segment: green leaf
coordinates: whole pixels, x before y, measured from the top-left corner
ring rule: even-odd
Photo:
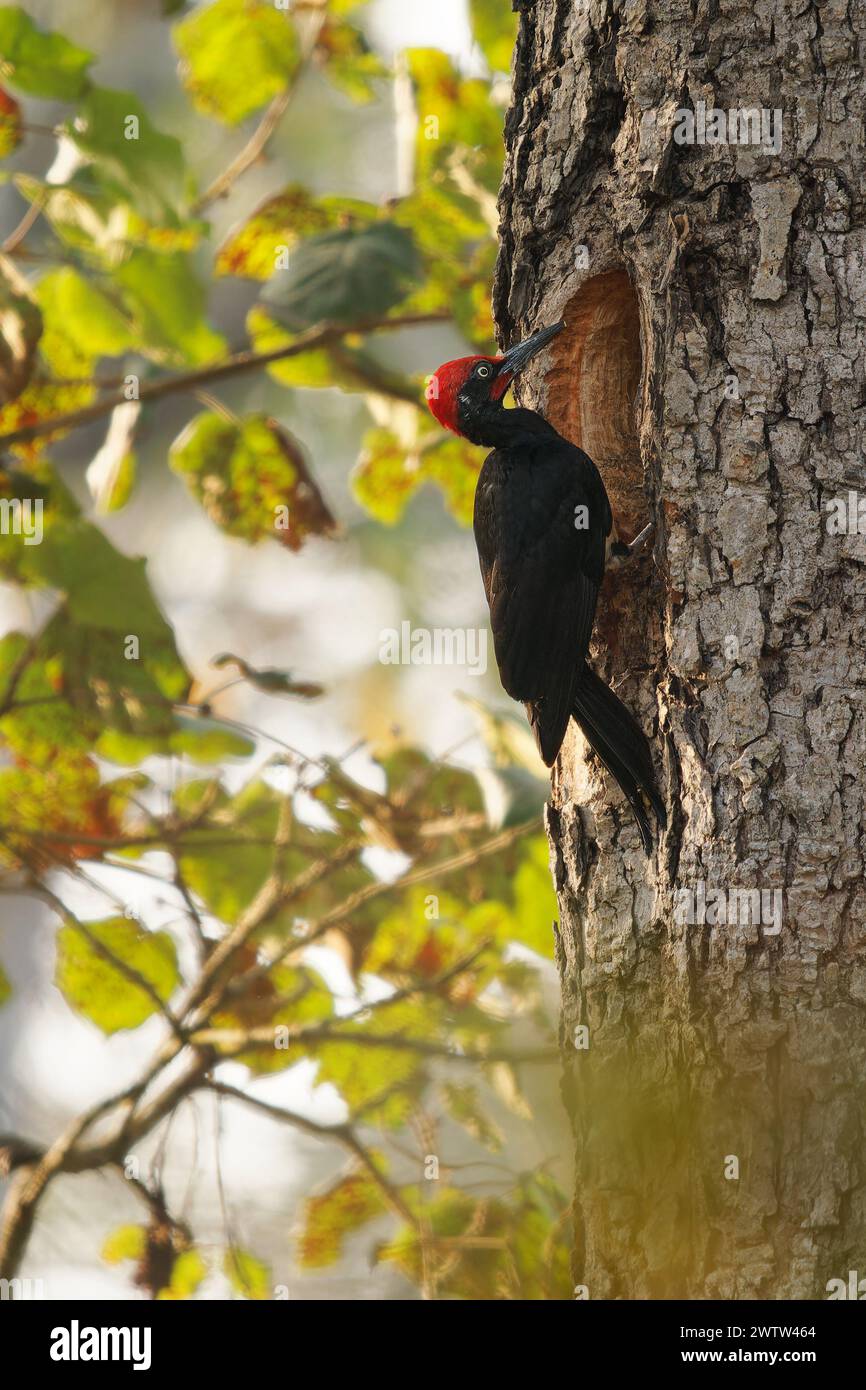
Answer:
[[[283,385],[313,389],[337,386],[346,391],[370,392],[370,370],[382,371],[366,352],[343,342],[339,347],[312,349],[273,363],[267,367],[268,374]],[[297,337],[274,322],[261,306],[253,305],[247,317],[247,330],[255,352],[268,352],[291,344]]]
[[[203,221],[184,219],[163,221],[163,207],[160,203],[158,221],[150,222],[124,198],[120,190],[101,179],[97,165],[90,164],[78,169],[67,183],[50,185],[21,172],[14,176],[15,186],[25,199],[40,206],[44,217],[63,244],[86,253],[90,261],[112,273],[132,248],[143,247],[166,253],[194,249],[202,239],[207,226]]]
[[[482,49],[492,71],[509,73],[511,60],[517,33],[518,17],[503,0],[470,0],[470,15],[474,36]]]
[[[0,548],[0,574],[17,582],[56,589],[65,599],[38,637],[18,691],[19,697],[41,702],[7,715],[3,729],[11,744],[32,758],[35,752],[77,743],[85,746],[110,729],[148,736],[147,752],[160,751],[162,741],[177,728],[171,706],[186,695],[190,679],[178,655],[172,631],[151,593],[143,560],[132,559],[116,551],[101,531],[75,515],[59,483],[55,483],[44,507],[42,544]]]
[[[548,843],[543,836],[532,838],[525,848],[514,882],[513,924],[516,929],[516,939],[542,956],[551,959],[555,956],[552,923],[557,919],[558,907],[551,880]]]
[[[160,678],[187,680],[180,668],[162,664],[167,652],[147,653],[146,658],[127,659],[128,642],[114,631],[71,622],[69,610],[64,604],[46,626],[37,643],[35,654],[37,662],[43,662],[51,684],[76,715],[80,731],[97,740],[103,730],[118,730],[156,738],[164,737],[174,724],[171,704],[160,684]],[[51,708],[23,710],[18,721],[33,734],[37,720],[48,733]],[[18,729],[9,732],[10,741],[20,746]],[[147,751],[156,751],[150,741]]]
[[[12,993],[12,986],[7,975],[0,965],[0,1006],[4,1005],[9,999]]]
[[[180,209],[187,201],[187,174],[182,147],[177,139],[159,132],[153,125],[145,109],[132,93],[94,87],[88,93],[74,121],[67,123],[66,134],[99,173],[103,186],[122,202],[127,202],[149,221],[177,223]]]
[[[36,97],[69,101],[81,95],[88,83],[86,71],[94,56],[72,43],[60,34],[41,30],[20,7],[4,6],[0,8],[0,71],[13,86]]]
[[[481,1205],[468,1194],[452,1189],[435,1192],[423,1206],[424,1230],[434,1236],[453,1242],[466,1234],[490,1236],[500,1235],[504,1224],[502,1204],[486,1198]],[[491,1248],[471,1248],[458,1258],[450,1260],[447,1290],[453,1297],[485,1297],[483,1289],[487,1287],[487,1297],[492,1296],[496,1269],[503,1260],[504,1250],[491,1241]],[[417,1283],[423,1278],[424,1258],[421,1241],[421,1227],[403,1227],[396,1237],[378,1250],[377,1259],[395,1264],[412,1282]]]
[[[122,917],[86,923],[87,936],[75,925],[62,926],[57,935],[57,960],[55,982],[69,1005],[108,1035],[123,1029],[135,1029],[156,1011],[156,1006],[148,993],[113,962],[107,953],[121,961],[150,984],[163,1002],[167,1002],[180,981],[174,940],[166,932],[149,932]]]
[[[340,1257],[344,1239],[381,1214],[386,1210],[381,1189],[367,1170],[347,1174],[321,1194],[308,1199],[304,1206],[304,1224],[299,1240],[298,1262],[303,1269],[319,1269],[335,1264]]]
[[[101,356],[116,356],[136,347],[137,343],[129,322],[104,293],[75,269],[68,267],[49,272],[39,281],[39,300],[52,332],[62,331],[66,341],[66,349],[84,358],[96,359]]]
[[[423,482],[418,454],[409,453],[403,443],[387,428],[376,428],[366,432],[362,441],[362,449],[351,475],[352,492],[358,502],[377,520],[387,525],[394,525],[400,520],[408,502]]]
[[[290,258],[288,267],[277,274],[265,288],[262,298],[277,321],[295,330],[321,322],[348,323],[381,316],[398,304],[420,272],[420,262],[411,233],[390,222],[379,222],[358,230],[348,229],[326,233],[301,242]]]
[[[230,758],[250,757],[255,750],[254,740],[224,726],[217,720],[178,714],[173,714],[170,729],[158,734],[142,734],[119,729],[106,729],[96,744],[96,751],[102,757],[119,764],[134,766],[150,755],[184,756],[199,764],[216,764]]]
[[[353,494],[362,506],[381,523],[392,525],[399,521],[408,502],[423,484],[430,482],[439,487],[449,510],[461,524],[468,525],[472,519],[475,489],[482,459],[481,451],[465,441],[435,436],[420,443],[405,434],[401,439],[389,428],[377,428],[367,432],[362,439],[362,450],[351,476]]]
[[[296,32],[285,12],[278,11],[270,0],[216,0],[212,4],[202,7],[174,27],[174,39],[181,61],[182,76],[196,106],[206,114],[228,124],[237,124],[286,88],[299,63],[299,47]]]
[[[139,248],[115,272],[116,280],[123,292],[124,300],[133,317],[141,351],[157,360],[196,366],[215,361],[225,353],[225,340],[209,326],[205,318],[206,293],[194,271],[189,257],[180,253],[165,255]]]
[[[118,1227],[107,1236],[102,1247],[102,1257],[108,1264],[116,1264],[126,1260],[140,1260],[145,1251],[147,1242],[147,1229],[141,1225],[129,1224]]]
[[[502,113],[492,101],[489,82],[478,79],[463,79],[450,57],[436,48],[414,48],[407,52],[410,73],[415,85],[419,122],[416,151],[419,179],[434,175],[451,177],[450,164],[455,158],[462,168],[462,176],[496,197],[501,171],[501,141]]]
[[[446,1109],[453,1120],[467,1130],[469,1134],[492,1151],[499,1152],[503,1149],[504,1137],[500,1128],[485,1111],[477,1087],[471,1084],[443,1083],[441,1090]]]
[[[168,1286],[159,1291],[157,1298],[162,1301],[170,1301],[187,1299],[195,1293],[207,1274],[207,1265],[198,1251],[193,1248],[180,1253],[174,1261]]]
[[[378,1259],[393,1262],[413,1283],[425,1276],[440,1298],[476,1300],[564,1300],[571,1297],[573,1282],[569,1277],[569,1252],[564,1232],[565,1201],[544,1173],[522,1180],[516,1199],[507,1203],[487,1196],[477,1199],[455,1188],[440,1190],[422,1204],[413,1196],[410,1201],[423,1224],[402,1227],[394,1240],[378,1250]],[[422,1245],[422,1231],[433,1237],[447,1242],[438,1259],[431,1255],[431,1243]]]
[[[336,228],[374,222],[380,217],[380,210],[372,203],[334,196],[314,197],[303,185],[291,184],[256,209],[237,231],[232,231],[217,253],[215,268],[217,274],[245,276],[263,280],[269,279],[277,269],[278,259],[304,238]]]
[[[138,637],[142,657],[150,663],[168,697],[179,698],[186,690],[188,679],[178,659],[173,634],[150,590],[144,560],[131,558],[118,552],[98,529],[82,519],[63,517],[59,508],[47,508],[43,543],[20,550],[10,576],[55,588],[67,596],[69,614],[78,625],[108,632],[119,640],[129,634]]]
[[[417,186],[410,195],[398,201],[392,211],[393,221],[411,230],[418,246],[428,259],[429,265],[448,266],[448,283],[456,285],[463,281],[477,245],[489,239],[489,229],[479,211],[477,202],[441,179]]]
[[[115,407],[111,415],[105,440],[86,469],[86,481],[98,513],[106,514],[123,509],[133,492],[137,470],[135,454],[132,447],[140,409],[139,401],[129,401]]]
[[[435,483],[442,492],[449,511],[463,525],[468,526],[472,521],[477,480],[483,458],[481,451],[475,446],[461,439],[443,436],[441,441],[426,449],[423,454],[421,468],[423,480]]]
[[[31,747],[27,748],[27,763],[0,768],[0,818],[16,830],[7,830],[0,853],[3,862],[18,863],[22,850],[32,870],[34,865],[52,869],[86,858],[101,858],[102,850],[91,843],[91,837],[113,839],[123,835],[123,820],[131,790],[140,790],[140,778],[119,779],[108,784],[101,783],[97,765],[77,747]]]
[[[316,45],[316,55],[331,83],[359,103],[366,103],[375,99],[379,92],[382,79],[388,75],[388,70],[380,58],[370,48],[363,34],[355,26],[328,16],[321,30]]]
[[[168,457],[172,467],[185,478],[191,490],[217,526],[252,543],[267,538],[275,539],[297,551],[309,535],[329,535],[335,530],[335,522],[309,472],[299,446],[276,422],[264,416],[249,415],[236,423],[209,412],[196,415],[172,446]]]
[[[246,1298],[252,1300],[265,1300],[270,1297],[272,1286],[272,1275],[269,1266],[247,1251],[237,1247],[231,1247],[226,1251],[224,1259],[224,1271],[230,1283],[235,1290]]]
[[[279,817],[278,799],[272,789],[260,783],[252,783],[232,801],[225,796],[214,810],[210,829],[185,836],[180,867],[186,881],[214,915],[226,922],[235,921],[264,882],[273,865],[273,848]],[[190,814],[196,806],[202,787],[196,783],[188,787],[179,799],[182,813]],[[236,837],[238,844],[226,846],[225,840]],[[217,838],[221,843],[214,845],[209,842]]]
[[[427,1073],[424,1059],[406,1049],[343,1043],[321,1043],[316,1049],[319,1065],[315,1080],[317,1086],[329,1083],[335,1086],[353,1114],[363,1108],[365,1118],[385,1128],[398,1129],[405,1123],[426,1085]],[[435,1039],[441,1036],[437,1006],[432,1003],[422,1012],[413,1001],[375,1011],[366,1023],[347,1025],[351,1030],[375,1035],[394,1034],[409,1039]]]
[[[169,751],[176,754],[183,754],[200,763],[216,763],[228,758],[241,758],[250,756],[255,750],[255,740],[224,725],[217,719],[180,715],[175,717],[175,731],[169,738]]]

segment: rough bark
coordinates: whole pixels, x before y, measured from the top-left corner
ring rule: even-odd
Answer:
[[[522,6],[507,143],[495,309],[502,342],[563,315],[569,325],[522,392],[598,462],[626,538],[650,518],[657,524],[653,552],[603,590],[594,659],[654,737],[672,822],[658,854],[646,862],[623,800],[572,730],[555,771],[548,823],[560,910],[558,955],[563,991],[564,1092],[574,1121],[577,1161],[574,1276],[592,1298],[826,1298],[828,1280],[866,1274],[866,1019],[866,704],[866,535],[831,534],[829,504],[853,490],[866,499],[863,456],[866,269],[863,37],[863,0],[770,0],[535,0]],[[676,109],[781,108],[782,144],[778,155],[750,145],[675,143]],[[783,891],[781,932],[748,921],[680,922],[676,910],[700,885]]]

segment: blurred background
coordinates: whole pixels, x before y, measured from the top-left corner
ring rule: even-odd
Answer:
[[[313,759],[336,758],[357,783],[381,790],[380,753],[410,745],[471,773],[479,782],[492,828],[520,817],[541,812],[544,774],[500,690],[491,651],[485,674],[455,665],[387,665],[378,658],[385,628],[486,629],[487,616],[467,511],[481,451],[442,459],[437,476],[419,486],[414,441],[436,430],[422,408],[424,379],[443,359],[494,348],[485,292],[495,253],[495,188],[502,155],[497,139],[507,104],[511,6],[374,0],[332,7],[363,43],[336,82],[317,50],[294,79],[291,100],[259,158],[199,214],[205,231],[189,246],[189,263],[204,289],[203,318],[231,352],[248,348],[263,279],[214,272],[214,260],[259,209],[289,185],[386,209],[438,187],[464,231],[443,234],[448,273],[436,269],[437,217],[446,220],[447,205],[413,206],[409,225],[427,268],[405,311],[430,312],[431,322],[365,340],[373,375],[397,385],[393,395],[343,383],[312,389],[261,370],[227,379],[197,398],[168,394],[134,420],[134,477],[115,492],[118,447],[93,470],[109,424],[105,417],[53,439],[47,455],[19,450],[13,466],[38,473],[48,459],[82,511],[123,555],[146,557],[148,579],[200,701],[235,673],[211,664],[221,652],[325,687],[319,699],[278,699],[242,680],[215,699],[214,713],[254,731],[252,756],[222,762],[223,784],[238,791],[273,757],[276,739]],[[325,1269],[300,1268],[295,1240],[305,1203],[346,1165],[341,1149],[205,1095],[188,1100],[136,1153],[143,1177],[156,1171],[174,1210],[194,1231],[208,1268],[195,1297],[231,1297],[232,1281],[208,1254],[230,1242],[255,1252],[281,1296],[312,1298],[416,1298],[424,1292],[392,1262],[375,1262],[374,1250],[394,1226],[386,1214],[347,1236],[338,1258]],[[55,945],[51,910],[21,892],[13,866],[1,904],[0,958],[12,991],[0,1014],[0,1130],[48,1143],[71,1116],[135,1078],[163,1036],[160,1017],[108,1035],[71,1010],[53,982]],[[183,27],[211,7],[144,0],[31,0],[15,9],[94,54],[88,77],[100,87],[134,93],[156,128],[178,140],[200,197],[257,130],[261,108],[234,123],[212,118],[180,60]],[[296,552],[274,539],[249,539],[218,523],[166,458],[193,415],[215,407],[219,418],[273,417],[298,442],[338,529],[335,535],[308,534]],[[127,1264],[102,1258],[108,1233],[141,1217],[136,1199],[102,1172],[56,1182],[45,1202],[21,1273],[43,1281],[46,1297],[142,1297]],[[567,1192],[569,1142],[554,1064],[522,1072],[525,1097],[482,1081],[503,1142],[492,1158],[466,1129],[444,1119],[443,1131],[468,1192],[510,1191],[523,1173],[544,1169]],[[82,156],[55,131],[70,118],[70,103],[16,88],[9,84],[27,127],[7,158],[0,196],[3,238],[13,238],[39,187],[68,186]],[[85,881],[70,877],[63,899],[83,919],[104,913],[89,884],[100,883],[151,929],[176,933],[177,905],[160,882],[94,862]],[[61,213],[36,220],[10,258],[32,285],[63,267],[93,274],[94,262],[65,229]],[[310,1059],[254,1083],[256,1095],[332,1124],[348,1113],[338,1087],[314,1084],[317,1063]],[[52,611],[54,592],[12,578],[0,588],[0,633],[34,633]],[[505,956],[533,965],[532,999],[555,1030],[558,990],[549,945],[542,956],[519,942]],[[340,953],[322,945],[311,952],[341,1011],[355,1006],[357,985]],[[457,111],[470,122],[437,164],[420,146],[427,116]],[[196,361],[183,344],[179,351],[128,353],[121,366],[148,381]],[[173,758],[142,759],[155,805],[187,774]],[[369,849],[364,862],[379,876],[395,877],[410,860],[394,846]],[[406,458],[383,481],[375,472],[383,430],[402,443]],[[541,869],[532,912],[551,922],[556,905]],[[407,54],[420,50],[448,55],[432,81]],[[220,1076],[239,1087],[250,1079],[241,1062],[225,1062]],[[520,1008],[512,1031],[519,1044],[539,1035]],[[99,353],[98,375],[117,382],[119,362]],[[321,6],[296,16],[301,37]],[[306,325],[291,323],[272,303],[273,317],[288,332]],[[5,431],[33,419],[5,411]],[[413,1181],[416,1161],[409,1152],[401,1176]],[[516,755],[502,758],[503,729]]]

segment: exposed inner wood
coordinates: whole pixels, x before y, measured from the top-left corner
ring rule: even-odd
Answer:
[[[626,271],[612,270],[594,277],[582,286],[563,312],[566,326],[553,345],[554,364],[546,379],[548,416],[557,429],[587,452],[602,473],[614,513],[615,525],[628,541],[646,522],[646,504],[638,437],[636,405],[641,373],[641,353],[638,302]]]

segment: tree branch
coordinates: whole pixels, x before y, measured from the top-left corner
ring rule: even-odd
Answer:
[[[398,1190],[380,1169],[374,1158],[349,1124],[324,1125],[265,1101],[230,1085],[216,1081],[210,1081],[207,1088],[219,1095],[236,1100],[281,1123],[285,1124],[321,1139],[337,1142],[353,1154],[370,1174],[382,1192],[387,1204],[396,1215],[407,1222],[414,1228],[417,1224],[414,1216]]]
[[[396,318],[370,318],[351,325],[321,325],[311,328],[289,344],[264,352],[244,351],[233,355],[224,361],[141,385],[138,400],[145,403],[173,395],[194,392],[203,385],[236,376],[338,341],[350,334],[364,334],[380,331],[389,331],[449,320],[450,316],[442,312],[409,314]],[[126,393],[119,391],[77,410],[47,418],[0,435],[0,446],[10,446],[87,425],[105,416],[127,401]]]
[[[203,212],[214,202],[228,195],[237,179],[261,158],[268,143],[278,126],[290,103],[294,86],[284,89],[273,98],[250,138],[238,154],[197,199],[192,205],[191,214],[197,215]]]
[[[22,1165],[10,1184],[0,1220],[0,1278],[14,1278],[31,1232],[38,1205],[51,1182],[61,1173],[79,1173],[121,1163],[129,1147],[148,1133],[185,1098],[198,1088],[213,1064],[213,1054],[208,1051],[197,1051],[188,1067],[146,1106],[136,1111],[135,1104],[155,1077],[180,1051],[178,1039],[171,1039],[143,1079],[120,1094],[100,1102],[74,1121],[36,1162]],[[127,1109],[126,1118],[108,1137],[86,1145],[78,1142],[99,1118],[120,1107]]]
[[[377,1049],[409,1052],[421,1056],[477,1065],[500,1061],[514,1063],[541,1064],[554,1061],[559,1057],[558,1049],[547,1047],[521,1049],[493,1048],[488,1050],[454,1051],[448,1044],[425,1039],[409,1038],[402,1034],[372,1034],[357,1030],[351,1031],[326,1025],[318,1025],[295,1032],[288,1028],[288,1044],[311,1046],[319,1044],[348,1044]],[[219,1058],[223,1060],[248,1050],[275,1047],[275,1029],[272,1024],[246,1030],[239,1028],[202,1028],[191,1034],[190,1041],[197,1046],[219,1048]]]
[[[278,127],[293,98],[308,62],[318,42],[326,17],[323,9],[319,7],[308,23],[297,65],[286,87],[273,98],[249,139],[240,151],[194,203],[191,209],[193,215],[203,212],[214,202],[228,195],[236,181],[262,157],[268,143]]]
[[[249,972],[245,978],[247,982],[267,973],[294,951],[309,946],[334,926],[377,897],[428,881],[435,876],[445,875],[473,865],[482,859],[507,847],[531,831],[538,829],[537,821],[532,819],[501,832],[482,843],[448,858],[419,866],[393,881],[380,880],[360,888],[325,913],[313,923],[303,937],[290,941],[270,960]]]

